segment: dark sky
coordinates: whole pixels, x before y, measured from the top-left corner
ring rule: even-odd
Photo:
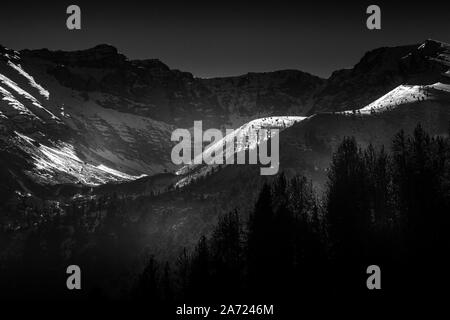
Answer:
[[[285,69],[298,69],[327,78],[333,70],[352,67],[367,50],[379,47],[417,43],[430,37],[450,43],[450,27],[449,8],[445,6],[446,1],[391,1],[387,2],[363,1],[298,1],[294,4],[281,1],[262,2],[226,1],[150,1],[59,1],[52,4],[43,0],[28,4],[21,1],[9,1],[0,5],[0,44],[14,49],[41,48],[72,50],[88,48],[101,43],[108,43],[117,47],[119,51],[131,58],[158,58],[173,68],[191,72],[196,76],[207,77],[235,75],[251,72]],[[370,31],[366,29],[366,7],[373,3],[378,4],[382,11],[382,31]],[[69,4],[78,4],[82,11],[82,31],[70,31],[66,29],[66,9]]]

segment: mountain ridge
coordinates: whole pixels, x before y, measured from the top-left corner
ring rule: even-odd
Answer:
[[[303,116],[315,113],[361,110],[401,85],[429,86],[435,83],[449,83],[450,45],[433,40],[426,40],[422,44],[380,48],[370,51],[351,69],[338,70],[326,80],[298,70],[285,70],[257,73],[253,72],[238,76],[203,79],[194,77],[191,73],[172,69],[157,59],[129,60],[113,46],[102,44],[89,49],[70,52],[44,49],[16,51],[0,46],[0,98],[0,122],[2,133],[2,149],[15,157],[15,161],[39,168],[38,180],[59,183],[77,183],[100,184],[110,181],[126,181],[145,174],[152,175],[178,169],[169,160],[171,146],[170,135],[175,127],[191,127],[194,120],[203,120],[205,128],[237,128],[255,119],[274,116]],[[61,170],[53,165],[52,161],[69,164]],[[371,107],[363,112],[373,112]],[[14,177],[21,176],[15,170]],[[35,174],[31,168],[31,177]]]

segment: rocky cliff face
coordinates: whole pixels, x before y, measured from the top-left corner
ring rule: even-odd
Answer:
[[[108,99],[98,100],[99,104],[103,107],[150,118],[181,126],[191,126],[194,120],[202,120],[212,127],[219,127],[226,124],[234,125],[239,120],[239,125],[256,114],[267,115],[288,111],[304,114],[311,106],[311,98],[323,82],[320,78],[304,73],[290,70],[258,74],[249,74],[237,77],[210,79],[198,79],[189,73],[171,69],[157,59],[130,61],[113,47],[106,45],[101,45],[94,48],[82,51],[69,52],[41,50],[26,50],[21,53],[22,59],[34,65],[41,65],[45,73],[53,77],[61,86],[77,91],[87,99],[98,93],[109,95]]]
[[[234,77],[207,79],[201,81],[211,92],[215,97],[221,107],[231,113],[247,116],[253,116],[259,113],[263,115],[290,114],[301,115],[306,114],[314,103],[313,97],[321,88],[325,84],[325,80],[297,70],[284,70],[280,71],[263,73],[250,73],[245,75]]]

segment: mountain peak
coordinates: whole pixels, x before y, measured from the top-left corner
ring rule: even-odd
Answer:
[[[94,51],[104,53],[114,54],[118,54],[118,52],[117,48],[109,44],[99,44],[91,48],[84,50],[80,50],[83,51]]]
[[[107,44],[99,44],[94,47],[82,50],[72,51],[61,51],[63,50],[54,51],[44,48],[45,49],[30,50],[26,49],[21,51],[22,53],[39,58],[52,61],[58,64],[69,65],[74,65],[93,66],[97,65],[102,66],[115,66],[123,64],[127,59],[124,55],[120,54],[114,46]]]

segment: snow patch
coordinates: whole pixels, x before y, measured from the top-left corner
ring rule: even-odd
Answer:
[[[389,109],[390,107],[397,106],[401,104],[410,103],[427,99],[427,95],[424,90],[424,86],[413,85],[415,86],[400,85],[380,98],[371,103],[365,107],[359,110],[362,113],[369,113],[375,111]]]
[[[450,84],[444,84],[439,82],[437,83],[436,83],[430,86],[431,87],[435,89],[443,91],[450,92]],[[450,71],[446,72],[449,74],[450,77]]]
[[[431,100],[436,96],[431,89],[442,91],[450,92],[450,84],[445,84],[439,82],[431,85],[401,85],[371,103],[363,108],[356,110],[349,110],[338,112],[342,114],[352,114],[356,112],[359,114],[370,114],[377,112],[387,111],[401,105],[420,101]]]
[[[93,164],[85,162],[78,156],[74,146],[68,143],[58,141],[49,146],[41,144],[34,139],[14,130],[15,135],[17,136],[16,145],[30,155],[35,168],[30,173],[40,178],[43,182],[53,184],[57,182],[80,183],[87,185],[97,185],[112,182],[131,181],[146,176],[146,175],[135,176],[124,173],[101,164]]]
[[[78,157],[73,146],[67,143],[61,143],[55,147],[51,147],[40,144],[37,153],[33,155],[37,171],[38,170],[49,172],[53,174],[59,172],[65,173],[77,181],[87,185],[97,185],[116,181],[128,181],[137,179],[143,176],[133,176],[108,167],[102,164],[95,166],[96,165],[86,163]]]
[[[50,115],[52,119],[55,119],[60,120],[60,119],[48,110],[42,106],[36,98],[21,88],[13,81],[7,77],[2,74],[0,74],[0,82],[7,86],[18,94],[24,97],[30,101],[35,106],[43,110]]]
[[[97,166],[98,169],[113,175],[121,178],[125,180],[133,180],[147,176],[147,175],[144,174],[139,176],[133,176],[108,167],[102,164]]]
[[[0,87],[0,92],[3,96],[2,100],[7,101],[8,105],[9,105],[19,112],[19,114],[23,114],[32,116],[36,118],[39,118],[34,114],[13,96],[13,94],[1,86]]]
[[[16,131],[13,132],[20,138],[24,140],[28,143],[33,144],[31,143],[35,142],[35,140],[31,138]]]
[[[28,80],[30,85],[38,90],[40,94],[46,98],[48,101],[50,95],[49,91],[45,89],[35,81],[35,79],[22,68],[20,64],[17,65],[8,60],[8,65],[14,69],[18,72]]]

